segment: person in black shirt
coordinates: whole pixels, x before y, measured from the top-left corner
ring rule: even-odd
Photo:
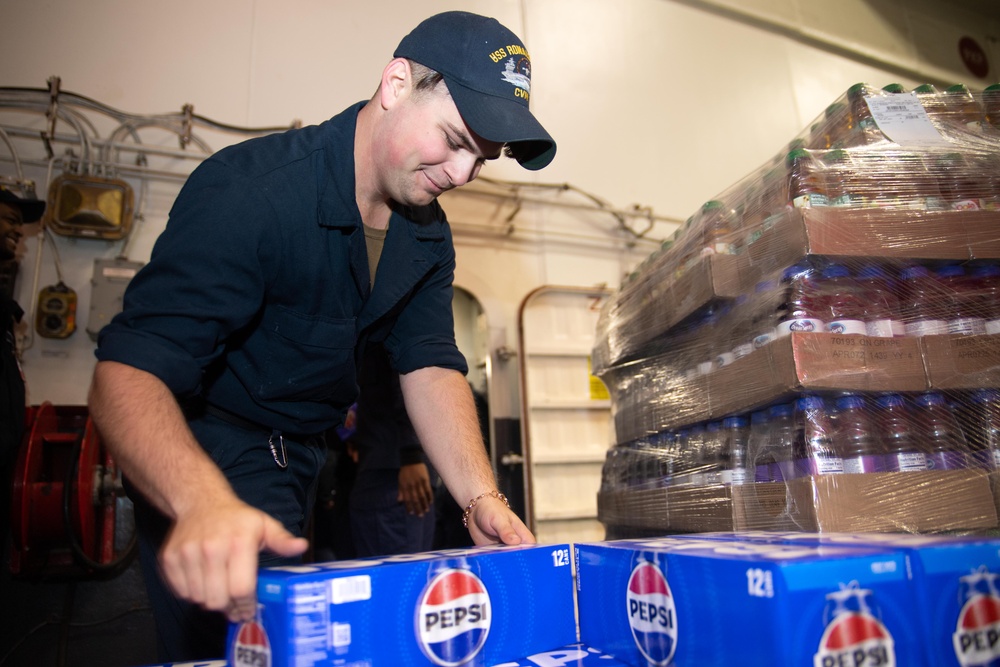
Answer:
[[[0,510],[4,525],[9,525],[12,477],[19,447],[23,436],[26,402],[24,377],[17,357],[15,329],[23,315],[23,310],[6,290],[0,290],[0,476],[3,489]],[[19,197],[8,189],[0,188],[0,261],[15,261],[22,234],[22,224],[38,221],[44,212],[45,202],[33,199]]]

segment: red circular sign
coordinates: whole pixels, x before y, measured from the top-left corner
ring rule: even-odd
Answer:
[[[960,56],[967,69],[975,76],[979,78],[986,78],[989,73],[989,62],[986,53],[976,40],[968,36],[964,36],[959,40],[958,47]]]

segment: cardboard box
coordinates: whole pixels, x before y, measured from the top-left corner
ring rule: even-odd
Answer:
[[[575,544],[581,641],[625,663],[639,667],[670,664],[679,667],[715,665],[767,666],[778,665],[925,665],[919,627],[912,615],[917,601],[901,551],[880,548],[770,545],[692,539],[685,537]]]
[[[744,413],[772,403],[785,396],[805,391],[841,390],[846,391],[925,391],[928,386],[918,338],[885,338],[827,333],[794,332],[788,336],[773,340],[765,346],[708,375],[712,419],[730,414]]]
[[[425,665],[482,667],[506,662],[577,642],[571,559],[569,545],[525,545],[516,547],[485,547],[287,567],[263,568],[258,575],[258,619],[230,627],[228,660],[233,667],[264,664],[276,667],[302,667],[340,665]]]
[[[794,522],[798,530],[826,532],[895,532],[918,533],[953,530],[974,530],[996,528],[997,514],[987,474],[979,469],[808,476],[769,486],[785,487],[787,495],[786,515]],[[759,528],[774,510],[775,502],[760,507],[756,497],[748,497],[741,486],[737,503],[739,510],[734,527],[738,530]],[[747,492],[759,494],[759,489],[746,488]]]
[[[743,251],[750,264],[756,266],[761,276],[791,265],[806,255],[822,255],[838,257],[869,257],[903,259],[954,260],[1000,257],[1000,211],[984,210],[958,211],[925,211],[898,209],[817,207],[796,209],[749,233],[749,242]]]
[[[607,527],[659,530],[665,533],[695,533],[732,530],[790,530],[828,532],[889,532],[922,533],[943,531],[992,529],[998,526],[998,505],[993,490],[998,478],[978,469],[829,475],[816,475],[794,479],[784,483],[757,483],[727,486],[719,484],[693,488],[684,487],[607,493],[603,505],[599,504],[599,518]]]
[[[713,254],[701,258],[679,277],[675,277],[673,269],[662,262],[660,266],[652,266],[642,275],[623,287],[615,297],[604,321],[599,324],[600,336],[594,354],[596,367],[603,368],[646,356],[651,348],[674,328],[713,301],[735,298],[741,294],[748,279],[740,275],[746,263],[735,255]]]
[[[757,543],[870,546],[898,549],[904,552],[918,600],[916,619],[922,629],[928,664],[943,667],[994,664],[1000,659],[1000,593],[1000,537],[849,533],[779,533],[705,534],[702,538],[730,541],[736,539]]]
[[[867,258],[931,260],[964,260],[1000,257],[1000,210],[949,211],[824,207],[794,209],[770,218],[763,225],[742,232],[745,243],[736,255],[710,255],[675,279],[672,271],[653,265],[648,267],[617,295],[618,304],[601,326],[602,339],[595,354],[599,369],[640,357],[681,323],[713,301],[752,293],[757,282],[767,277],[772,277],[809,255],[826,256],[843,260]]]
[[[951,334],[921,337],[920,341],[926,372],[930,386],[936,389],[968,389],[1000,387],[1000,335],[982,335],[966,336]]]
[[[929,386],[925,369],[920,339],[911,337],[885,338],[827,333],[794,332],[708,374],[684,378],[676,367],[676,358],[667,354],[607,370],[602,377],[612,396],[617,442],[627,442],[654,433],[728,415],[745,413],[805,391],[823,391],[914,392],[927,390]]]

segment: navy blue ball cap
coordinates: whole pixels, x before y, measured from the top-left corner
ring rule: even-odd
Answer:
[[[6,204],[17,208],[21,211],[22,217],[24,223],[31,223],[40,220],[44,212],[47,202],[39,200],[19,197],[8,189],[0,186],[0,203]]]
[[[449,92],[466,124],[478,135],[490,141],[506,144],[517,161],[528,170],[540,169],[551,163],[556,151],[556,143],[529,111],[531,65],[528,52],[519,38],[495,19],[463,11],[450,11],[435,15],[425,20],[404,37],[393,55],[409,59],[441,73]]]

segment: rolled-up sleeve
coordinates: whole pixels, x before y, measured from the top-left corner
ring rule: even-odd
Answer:
[[[445,237],[438,247],[443,254],[436,268],[426,276],[400,313],[387,342],[397,371],[404,374],[422,368],[433,366],[454,369],[464,374],[468,372],[467,360],[457,347],[454,333],[453,298],[453,279],[455,267],[455,255],[449,228],[444,225]]]

